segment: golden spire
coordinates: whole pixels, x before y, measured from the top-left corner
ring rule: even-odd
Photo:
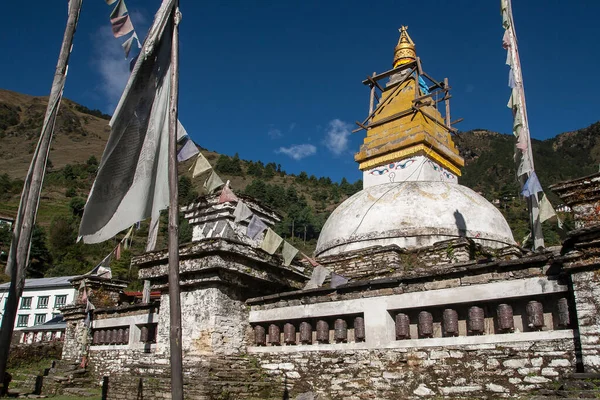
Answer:
[[[395,48],[394,54],[393,69],[400,65],[408,63],[416,60],[416,56],[415,45],[414,43],[408,34],[407,30],[408,28],[407,26],[403,26],[399,29],[400,37],[397,45]]]

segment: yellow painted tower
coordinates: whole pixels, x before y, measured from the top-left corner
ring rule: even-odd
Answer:
[[[408,34],[407,27],[400,28],[400,38],[394,52],[393,69],[389,75],[390,79],[385,88],[382,88],[370,78],[370,83],[382,89],[381,96],[375,109],[366,121],[367,135],[355,158],[363,172],[392,163],[398,163],[405,159],[421,155],[455,175],[460,176],[460,168],[465,164],[451,138],[451,129],[436,107],[436,100],[429,90],[442,89],[439,93],[449,98],[448,89],[443,83],[432,83],[431,87],[426,84],[422,76],[429,78],[421,69],[420,61],[417,56],[414,43]]]

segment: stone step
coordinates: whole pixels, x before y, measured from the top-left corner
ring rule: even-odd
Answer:
[[[89,389],[83,388],[75,388],[67,387],[63,389],[63,393],[65,394],[74,395],[82,397],[97,397],[98,395],[98,390]]]

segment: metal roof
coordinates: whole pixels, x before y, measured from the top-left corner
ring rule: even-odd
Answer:
[[[72,285],[69,281],[77,276],[63,276],[59,277],[41,278],[36,278],[26,279],[25,282],[24,290],[40,288],[65,287],[71,287]],[[10,286],[10,282],[8,282],[0,285],[0,292],[4,292],[8,290]]]
[[[62,314],[42,324],[35,325],[31,327],[20,329],[20,331],[35,331],[56,330],[62,330],[66,328],[66,323],[63,318]]]

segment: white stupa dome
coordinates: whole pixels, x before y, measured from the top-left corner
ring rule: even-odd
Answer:
[[[316,256],[327,256],[374,246],[397,245],[402,248],[415,249],[431,245],[437,242],[458,237],[467,237],[489,248],[500,248],[516,244],[509,226],[500,211],[483,197],[467,187],[454,183],[438,181],[406,181],[406,182],[382,184],[368,187],[357,193],[338,206],[325,223],[317,243]]]

